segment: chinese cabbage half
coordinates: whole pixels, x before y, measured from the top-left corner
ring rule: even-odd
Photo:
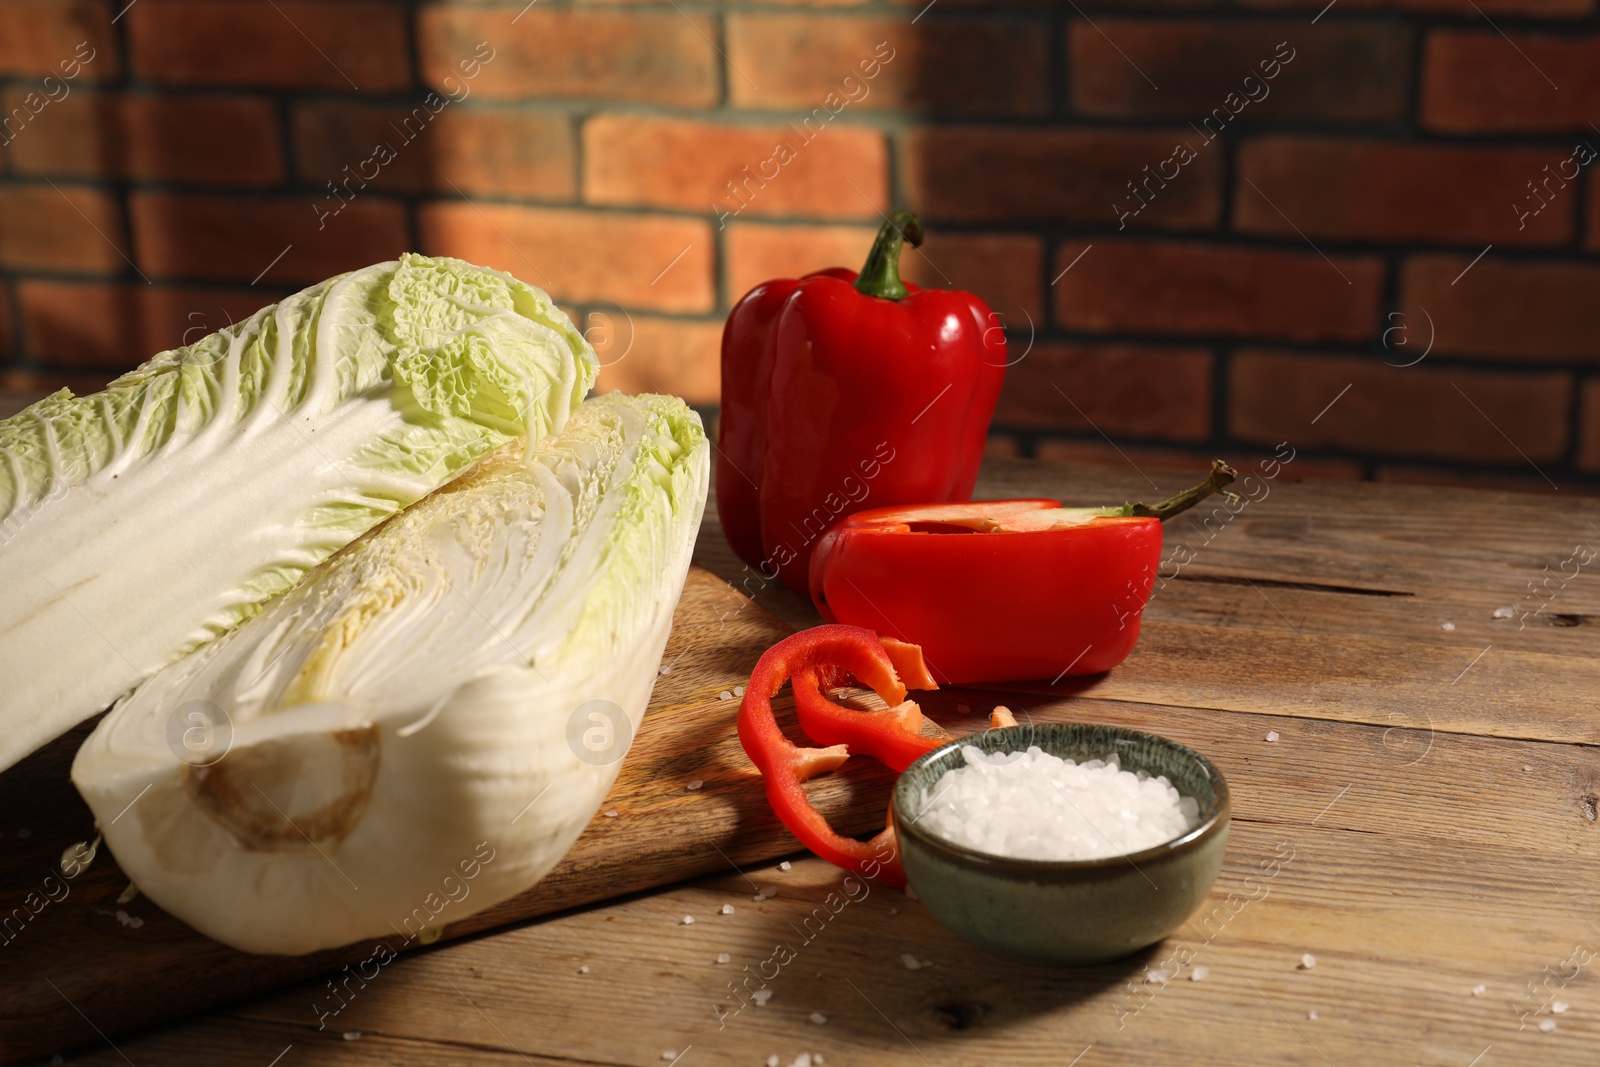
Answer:
[[[241,623],[265,601],[295,585],[312,566],[514,437],[558,430],[595,380],[594,351],[547,295],[504,274],[457,261],[410,255],[321,283],[184,348],[162,353],[97,394],[80,398],[62,390],[0,425],[0,770],[114,701],[150,674]]]
[[[698,529],[707,486],[707,443],[698,418],[677,398],[612,394],[579,406],[562,433],[526,450],[516,441],[335,556],[245,624],[157,674],[117,705],[84,743],[72,773],[121,868],[154,902],[213,938],[245,951],[293,955],[392,933],[415,936],[442,899],[441,879],[471,869],[473,880],[439,925],[491,906],[534,884],[560,860],[600,805],[648,702]],[[172,729],[197,707],[232,734],[226,755],[186,759]],[[596,706],[623,714],[616,750],[598,759],[572,736]]]

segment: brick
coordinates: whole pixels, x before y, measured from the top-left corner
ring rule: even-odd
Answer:
[[[1425,309],[1434,329],[1434,351],[1456,355],[1584,361],[1593,361],[1600,329],[1600,304],[1594,297],[1600,290],[1600,264],[1502,260],[1490,255],[1472,265],[1472,256],[1425,255],[1408,259],[1401,272],[1402,309],[1413,329],[1418,320],[1414,310]]]
[[[151,276],[246,282],[273,286],[312,283],[336,274],[396,257],[410,246],[404,206],[369,196],[348,202],[338,214],[323,218],[319,229],[318,198],[307,196],[251,196],[231,197],[144,192],[132,195],[131,216],[138,263]]]
[[[814,7],[845,8],[861,6],[871,0],[746,0],[753,5],[763,5],[775,7]],[[656,3],[660,0],[589,0],[595,4],[610,4],[620,6],[631,6]],[[992,2],[992,0],[981,0],[981,2]]]
[[[1396,242],[1427,241],[1454,244],[1549,244],[1570,240],[1578,189],[1559,175],[1558,165],[1570,153],[1545,149],[1486,148],[1370,142],[1300,137],[1268,137],[1246,143],[1239,154],[1234,223],[1242,231],[1282,236]],[[1529,182],[1548,183],[1544,200],[1528,190]]]
[[[1582,386],[1582,404],[1577,465],[1587,471],[1600,472],[1600,379],[1590,378]]]
[[[1222,156],[1191,130],[1145,132],[943,126],[912,130],[904,138],[905,180],[912,204],[928,218],[980,222],[1069,223],[1110,224],[1127,215],[1122,225],[1196,230],[1213,226],[1220,217]],[[1177,176],[1163,183],[1159,173],[1162,162],[1174,159],[1177,146],[1185,141],[1194,158],[1166,169]],[[1141,198],[1130,189],[1133,182],[1148,183],[1149,194]]]
[[[953,234],[929,233],[921,249],[903,248],[901,260],[903,278],[921,285],[968,290],[982,297],[1001,317],[1001,323],[1026,335],[1029,318],[1041,330],[1045,322],[1040,292],[1043,255],[1042,240],[1032,236],[988,234]],[[860,268],[876,234],[876,226],[794,227],[737,222],[729,225],[726,241],[729,302],[735,301],[760,283],[775,278],[793,278],[829,267]]]
[[[21,132],[11,144],[14,171],[25,174],[248,186],[275,185],[283,180],[284,170],[274,104],[261,98],[226,96],[162,96],[83,90],[71,92]],[[21,90],[13,89],[4,96],[7,111],[19,103]]]
[[[48,185],[0,185],[0,267],[72,271],[117,272],[127,270],[127,262],[119,251],[128,252],[116,199],[100,191],[57,183],[56,189]]]
[[[1600,250],[1600,171],[1593,171],[1589,178],[1588,202],[1589,206],[1586,245],[1591,251]],[[1595,146],[1600,149],[1600,142]]]
[[[481,41],[490,47],[471,89],[486,98],[507,99],[539,98],[637,101],[664,106],[709,107],[719,103],[720,59],[712,42],[718,35],[714,22],[703,15],[685,15],[669,8],[617,11],[528,9],[512,23],[513,8],[504,6],[481,8],[440,5],[423,7],[418,13],[418,44],[423,80],[434,87],[446,87],[445,77],[461,77],[459,63],[471,59]]]
[[[1524,17],[1579,17],[1595,11],[1595,0],[1482,0],[1475,5],[1481,10],[1491,15],[1502,14]],[[1426,13],[1458,16],[1463,13],[1463,5],[1457,0],[1339,0],[1338,11],[1393,11]],[[1315,14],[1327,6],[1327,0],[1241,0],[1245,6],[1264,9],[1305,11]]]
[[[1043,296],[1044,243],[1039,237],[1032,235],[931,232],[921,248],[902,252],[903,276],[910,281],[928,287],[961,289],[979,295],[1000,317],[1000,322],[1019,337],[1027,337],[1031,321],[1035,332],[1044,330],[1046,315]],[[859,269],[866,252],[861,250],[851,268]]]
[[[111,372],[97,372],[70,374],[51,371],[0,368],[0,391],[25,394],[23,398],[30,403],[62,388],[69,388],[75,395],[82,396],[101,391],[118,374]]]
[[[998,426],[1107,434],[1114,439],[1125,437],[1196,442],[1210,437],[1211,385],[1211,354],[1198,349],[1164,349],[1137,345],[1040,343],[1013,353],[994,420]]]
[[[1141,10],[1160,11],[1189,11],[1209,9],[1213,10],[1223,5],[1222,0],[1131,0],[1121,0],[1112,4],[1101,3],[1094,6],[1103,10],[1114,7],[1124,10],[1132,8]],[[948,9],[981,7],[986,8],[996,6],[996,0],[938,0],[937,6],[931,10],[942,11]],[[1063,6],[1060,0],[1008,0],[1007,6],[1050,9]],[[889,0],[895,4],[909,9],[913,14],[929,7],[929,0]]]
[[[1097,436],[1090,439],[1047,439],[1037,443],[1035,457],[1044,462],[1087,464],[1128,468],[1130,463],[1159,483],[1147,496],[1159,493],[1171,494],[1198,482],[1218,451],[1200,446],[1185,449],[1109,444]],[[1264,471],[1276,469],[1275,483],[1293,483],[1308,480],[1363,480],[1366,465],[1360,461],[1295,454],[1290,463],[1283,463],[1270,451],[1241,448],[1232,443],[1219,451],[1243,477],[1253,474],[1260,478]],[[1134,474],[1128,492],[1135,498],[1146,493],[1147,484]]]
[[[112,13],[105,0],[0,0],[0,76],[22,76],[42,78],[49,74],[68,82],[91,82],[114,79],[122,72],[111,22]],[[44,87],[59,94],[53,85]]]
[[[318,188],[354,177],[353,189],[366,179],[375,188],[412,193],[453,192],[452,186],[467,194],[569,200],[576,195],[576,153],[571,122],[565,115],[449,104],[436,111],[420,103],[415,106],[318,101],[299,105],[291,119],[300,178]]]
[[[15,341],[16,326],[12,317],[11,285],[7,284],[0,284],[0,365],[9,362],[18,350]],[[0,418],[8,417],[11,412],[0,412]]]
[[[1425,42],[1419,113],[1424,126],[1448,132],[1497,132],[1573,131],[1588,139],[1591,133],[1589,124],[1600,111],[1600,35],[1510,32],[1503,36],[1491,30],[1441,30],[1430,33]]]
[[[1067,30],[1072,102],[1077,111],[1094,117],[1193,120],[1212,136],[1235,125],[1274,119],[1302,119],[1347,123],[1380,122],[1402,119],[1408,112],[1414,34],[1395,24],[1328,22],[1308,36],[1303,20],[1246,21],[1232,18],[1203,20],[1099,19],[1093,24],[1074,19]]]
[[[241,86],[299,90],[390,92],[404,90],[412,85],[404,7],[381,0],[190,0],[139,0],[126,14],[132,66],[141,77],[156,84],[182,86]]]
[[[1035,442],[1034,457],[1044,463],[1116,467],[1127,472],[1129,498],[1168,496],[1199,480],[1195,478],[1185,482],[1176,476],[1179,471],[1203,470],[1209,467],[1210,455],[1201,449],[1110,444],[1097,435],[1083,438],[1046,438]]]
[[[1260,474],[1276,468],[1279,472],[1275,481],[1282,483],[1322,480],[1366,480],[1366,465],[1362,461],[1306,455],[1295,452],[1291,462],[1274,468],[1268,462],[1277,458],[1273,452],[1242,450],[1230,445],[1226,450],[1228,458],[1242,476],[1252,472]]]
[[[1286,440],[1297,449],[1331,448],[1361,454],[1507,464],[1556,460],[1566,451],[1572,382],[1564,373],[1519,374],[1418,366],[1403,368],[1389,367],[1368,357],[1326,356],[1270,351],[1236,352],[1230,368],[1230,431],[1242,440],[1267,445]]]
[[[725,240],[727,295],[730,305],[763,281],[778,278],[797,278],[811,272],[832,267],[859,269],[872,243],[876,228],[871,226],[778,226],[734,221],[728,226]],[[908,249],[902,252],[902,268],[909,267],[916,252]]]
[[[986,439],[984,453],[985,459],[1022,459],[1022,450],[1020,440],[1013,435],[991,432]]]
[[[1043,115],[1048,113],[1051,93],[1048,32],[1043,22],[993,16],[982,19],[927,19],[911,25],[903,18],[863,18],[806,14],[738,13],[727,16],[728,87],[733,103],[746,108],[812,111],[820,125],[836,114],[889,109],[939,115]]]
[[[602,365],[597,387],[601,392],[618,389],[631,394],[654,392],[680,396],[691,404],[716,405],[720,398],[720,347],[722,328],[721,321],[685,321],[598,308],[578,319],[596,349]]]
[[[1086,250],[1083,241],[1066,242],[1057,254],[1054,306],[1059,321],[1068,328],[1107,332],[1137,332],[1184,336],[1272,337],[1305,342],[1324,340],[1358,341],[1377,331],[1384,265],[1376,258],[1336,256],[1329,262],[1314,252],[1294,252],[1159,241],[1139,242],[1098,239]]]
[[[145,284],[24,280],[17,284],[28,351],[36,361],[62,371],[131,369],[157,352],[190,343],[246,317],[274,300],[271,294],[255,289],[176,289]]]
[[[688,313],[711,311],[715,301],[713,278],[715,255],[711,226],[702,220],[515,206],[448,202],[424,206],[420,218],[423,245],[430,253],[451,255],[508,271],[561,299],[579,303],[607,302],[631,308]]]
[[[811,132],[791,125],[735,126],[666,118],[605,114],[590,119],[584,126],[584,197],[589,203],[662,207],[723,215],[796,216],[830,219],[878,219],[888,206],[888,151],[880,132],[841,124]]]

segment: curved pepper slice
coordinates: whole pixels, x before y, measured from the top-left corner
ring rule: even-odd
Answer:
[[[872,630],[836,624],[805,630],[779,642],[763,654],[751,676],[737,719],[738,733],[744,749],[763,775],[767,799],[782,822],[808,848],[830,862],[901,889],[905,883],[892,826],[865,843],[837,834],[806,797],[803,782],[839,767],[855,752],[871,755],[898,772],[917,757],[943,743],[942,739],[922,737],[916,732],[922,718],[915,704],[905,701],[906,689],[897,668],[919,687],[934,687],[916,646],[896,641],[884,642]],[[831,747],[805,749],[790,742],[779,727],[770,701],[789,678],[793,679],[798,719],[809,737]],[[824,697],[822,687],[842,683],[849,676],[868,686],[891,706],[887,711],[869,712],[844,707]]]

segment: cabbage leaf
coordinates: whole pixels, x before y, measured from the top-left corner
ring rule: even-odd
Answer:
[[[410,255],[322,282],[184,348],[164,352],[90,397],[60,391],[0,424],[0,720],[0,770],[105,707],[160,668],[235,627],[325,558],[514,437],[556,432],[593,383],[598,364],[590,345],[546,294],[505,274],[455,260]]]

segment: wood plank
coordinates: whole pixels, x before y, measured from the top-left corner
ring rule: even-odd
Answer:
[[[1167,525],[1167,559],[1180,544],[1195,549],[1193,560],[1163,571],[1176,577],[1157,583],[1135,651],[1123,665],[1104,676],[997,688],[1422,728],[1448,732],[1592,743],[1600,740],[1593,693],[1600,692],[1600,658],[1595,655],[1600,608],[1600,501],[1364,484],[1310,483],[1280,484],[1225,525],[1182,515]],[[986,465],[979,495],[1056,496],[1078,503],[1102,503],[1140,494],[1129,477],[1107,468],[1062,468],[999,462]],[[807,600],[769,582],[734,556],[711,517],[703,529],[695,558],[701,565],[745,586],[757,602],[799,629],[822,621]],[[1575,560],[1545,594],[1549,605],[1525,592],[1547,564],[1556,575],[1578,545],[1592,546],[1596,560],[1584,568]],[[1194,475],[1156,472],[1165,491]],[[1494,618],[1495,610],[1516,607],[1515,617]]]
[[[1290,463],[1276,481],[1262,483],[1233,515],[1215,504],[1179,516],[1166,525],[1167,556],[1180,543],[1192,549],[1196,558],[1183,571],[1227,573],[1227,567],[1248,567],[1254,578],[1419,593],[1437,589],[1491,595],[1507,606],[1528,595],[1526,585],[1567,559],[1576,544],[1600,545],[1600,499],[1568,494],[1539,494],[1356,482],[1286,481],[1294,469]],[[985,463],[976,494],[980,498],[1044,495],[1081,505],[1106,504],[1153,495],[1136,473],[1099,466],[1065,466],[1000,460]],[[1165,493],[1201,479],[1194,472],[1152,471]],[[1600,606],[1600,592],[1573,582],[1557,601],[1582,595],[1588,611]]]
[[[1257,1067],[1288,1063],[1569,1064],[1586,1062],[1600,1035],[1591,964],[1553,990],[1574,1007],[1560,1016],[1526,992],[1584,946],[1600,946],[1593,889],[1600,867],[1582,798],[1600,773],[1593,751],[1559,744],[1445,736],[1419,754],[1379,727],[1068,698],[1028,708],[1041,722],[1094,717],[1155,730],[1208,752],[1228,775],[1238,804],[1234,833],[1222,875],[1201,916],[1153,951],[1103,967],[1057,971],[999,960],[943,931],[914,900],[878,888],[840,910],[809,942],[795,928],[841,884],[839,872],[814,859],[724,875],[601,908],[572,913],[401,959],[354,995],[327,1031],[316,1031],[317,984],[302,985],[180,1029],[117,1042],[132,1063],[204,1064],[218,1033],[251,1025],[267,1058],[289,1042],[312,1062],[375,1063],[411,1042],[448,1050],[522,1051],[561,1061],[648,1064],[692,1046],[684,1064],[745,1065],[822,1051],[830,1064],[1069,1063],[1220,1063]],[[799,957],[771,980],[772,1001],[719,1022],[713,1010],[735,974],[768,958],[779,940],[797,944]],[[1172,961],[1176,980],[1152,986],[1143,974]],[[107,1066],[123,1060],[104,1047],[80,1062]],[[1191,981],[1181,958],[1210,968],[1203,981]],[[775,898],[753,903],[750,883],[779,890]],[[1260,728],[1280,730],[1281,740],[1266,743]],[[903,952],[929,965],[908,971]],[[334,1030],[363,1035],[345,1044]]]
[[[1202,748],[1230,775],[1238,806],[1230,853],[1205,915],[1157,951],[1107,967],[1060,972],[1000,962],[941,929],[916,902],[879,889],[844,910],[773,983],[774,999],[719,1026],[711,1008],[735,970],[762,961],[839,882],[838,872],[809,858],[782,872],[757,858],[795,845],[780,834],[770,848],[749,845],[776,831],[724,716],[733,710],[695,676],[721,662],[717,647],[752,609],[724,608],[700,620],[706,648],[675,644],[657,697],[694,706],[696,716],[653,717],[672,756],[639,773],[639,794],[611,825],[594,827],[625,852],[678,855],[704,833],[727,855],[702,847],[683,873],[724,872],[700,882],[599,907],[582,907],[401,957],[317,1031],[320,979],[106,1046],[84,1057],[85,1064],[266,1062],[292,1042],[294,1063],[500,1062],[646,1064],[693,1044],[684,1065],[790,1062],[802,1051],[825,1051],[830,1063],[1071,1063],[1238,1063],[1567,1064],[1585,1062],[1600,1035],[1592,961],[1571,974],[1575,947],[1600,955],[1594,896],[1600,759],[1576,742],[1594,741],[1592,616],[1600,616],[1600,583],[1587,567],[1558,591],[1547,612],[1576,616],[1575,626],[1491,618],[1578,543],[1600,543],[1592,502],[1511,494],[1284,482],[1204,541],[1205,528],[1172,526],[1168,545],[1199,538],[1196,558],[1156,595],[1136,654],[1115,673],[1058,687],[941,691],[921,698],[932,719],[960,731],[998,699],[1037,718],[1113,722],[1152,730]],[[979,496],[1054,495],[1083,504],[1154,494],[1130,471],[989,463]],[[863,832],[881,823],[887,777],[850,763],[844,775],[816,783],[838,824]],[[1204,981],[1151,986],[1140,979],[1184,944],[1212,971]],[[817,620],[807,600],[750,580],[756,604],[796,626]],[[710,519],[695,561],[738,583],[742,572]],[[1260,894],[1261,865],[1287,844],[1294,856],[1258,897],[1230,915],[1228,893]],[[1543,981],[1574,1008],[1558,1017],[1527,988]],[[1194,477],[1146,470],[1169,492]],[[752,884],[779,889],[777,898],[752,902]],[[1311,971],[1295,967],[1304,951],[1319,957]],[[933,965],[907,971],[903,951]]]
[[[114,902],[129,882],[106,852],[76,881],[46,883],[68,844],[93,837],[92,817],[69,783],[68,768],[87,725],[0,776],[0,805],[9,825],[0,858],[0,915],[17,917],[3,947],[6,968],[0,972],[0,1051],[9,1061],[95,1039],[85,1015],[110,1036],[370,958],[372,942],[298,958],[248,956],[209,940],[142,899],[122,907]],[[444,928],[446,940],[726,867],[789,853],[798,846],[774,819],[733,731],[738,701],[720,696],[743,684],[760,653],[789,630],[709,573],[695,568],[688,579],[664,660],[671,670],[662,677],[628,759],[602,810],[618,811],[613,819],[599,813],[557,870],[525,894]],[[817,784],[817,803],[851,833],[880,827],[890,776],[865,762]],[[43,886],[62,899],[46,904],[24,905]],[[118,921],[118,910],[143,923],[135,929]],[[698,792],[686,788],[693,779],[705,782]],[[393,947],[416,947],[395,937]]]

